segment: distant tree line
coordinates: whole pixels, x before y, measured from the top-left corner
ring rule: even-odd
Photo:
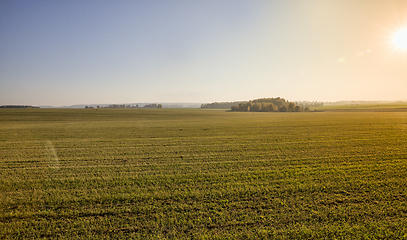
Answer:
[[[144,108],[162,108],[162,104],[148,104],[143,107]]]
[[[139,108],[139,106],[137,105],[133,106],[135,105],[125,105],[111,104],[113,105],[103,106],[105,107],[95,106],[97,107],[91,106],[85,106],[86,110],[88,108]]]
[[[320,107],[324,106],[324,102],[312,101],[298,101],[300,102],[295,102],[295,104],[301,107],[313,107],[322,106]]]
[[[248,101],[237,101],[235,102],[217,102],[205,104],[201,104],[201,108],[204,109],[229,109],[234,106],[242,103],[246,103]]]
[[[97,106],[98,107],[89,106],[85,106],[86,109],[91,108],[140,108],[139,105],[123,105],[125,104],[120,105],[116,104],[114,104],[107,106],[103,107]],[[162,105],[163,104],[148,104],[144,106],[142,107],[144,108],[163,108]]]
[[[279,98],[265,98],[252,100],[248,102],[241,103],[237,105],[231,107],[232,112],[233,111],[252,112],[294,112],[309,111],[309,107],[302,107],[298,105],[297,105],[293,102],[288,101],[283,98],[277,97]]]
[[[0,108],[40,108],[36,106],[22,105],[2,105],[4,106],[0,106]]]

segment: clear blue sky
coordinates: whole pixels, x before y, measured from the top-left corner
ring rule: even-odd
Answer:
[[[151,102],[205,102],[247,100],[264,97],[282,97],[292,101],[387,100],[407,100],[407,50],[399,48],[392,42],[393,34],[407,26],[407,1],[403,0],[258,0],[158,1],[6,1],[0,1],[0,105],[13,104],[60,106],[78,104]]]

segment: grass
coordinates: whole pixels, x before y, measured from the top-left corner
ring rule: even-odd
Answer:
[[[401,102],[393,102],[389,103],[383,102],[371,102],[361,103],[355,104],[357,103],[347,104],[327,104],[321,107],[321,106],[311,108],[312,110],[323,111],[371,111],[384,112],[395,111],[402,112],[400,111],[406,112],[407,110],[407,102],[403,102],[399,101]]]
[[[263,238],[288,239],[407,239],[407,112],[321,112],[299,113],[250,113],[192,109],[1,109],[0,115],[0,239],[40,238],[85,239],[133,238],[156,239],[192,238],[201,239],[246,239]]]

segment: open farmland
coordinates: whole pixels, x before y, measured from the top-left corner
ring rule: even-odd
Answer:
[[[1,109],[0,114],[0,238],[59,238],[63,239],[90,238],[138,238],[153,239],[182,238],[225,239],[269,238],[282,239],[334,238],[357,239],[407,238],[407,112],[334,112],[278,113],[230,112],[215,110],[181,109]]]
[[[407,102],[391,102],[387,103],[383,102],[371,102],[367,101],[367,102],[358,103],[338,104],[326,104],[322,106],[311,107],[312,110],[323,111],[364,111],[387,112],[391,111],[402,112],[407,112]]]

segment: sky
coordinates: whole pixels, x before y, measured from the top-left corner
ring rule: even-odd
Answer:
[[[177,102],[200,103],[247,100],[270,97],[281,97],[291,101],[407,100],[407,49],[399,47],[393,42],[396,33],[407,28],[407,0],[211,0],[205,1],[171,0],[106,1],[100,0],[76,1],[24,1],[2,0],[0,4],[0,105],[67,106],[77,104],[118,104],[144,102],[165,103]]]

